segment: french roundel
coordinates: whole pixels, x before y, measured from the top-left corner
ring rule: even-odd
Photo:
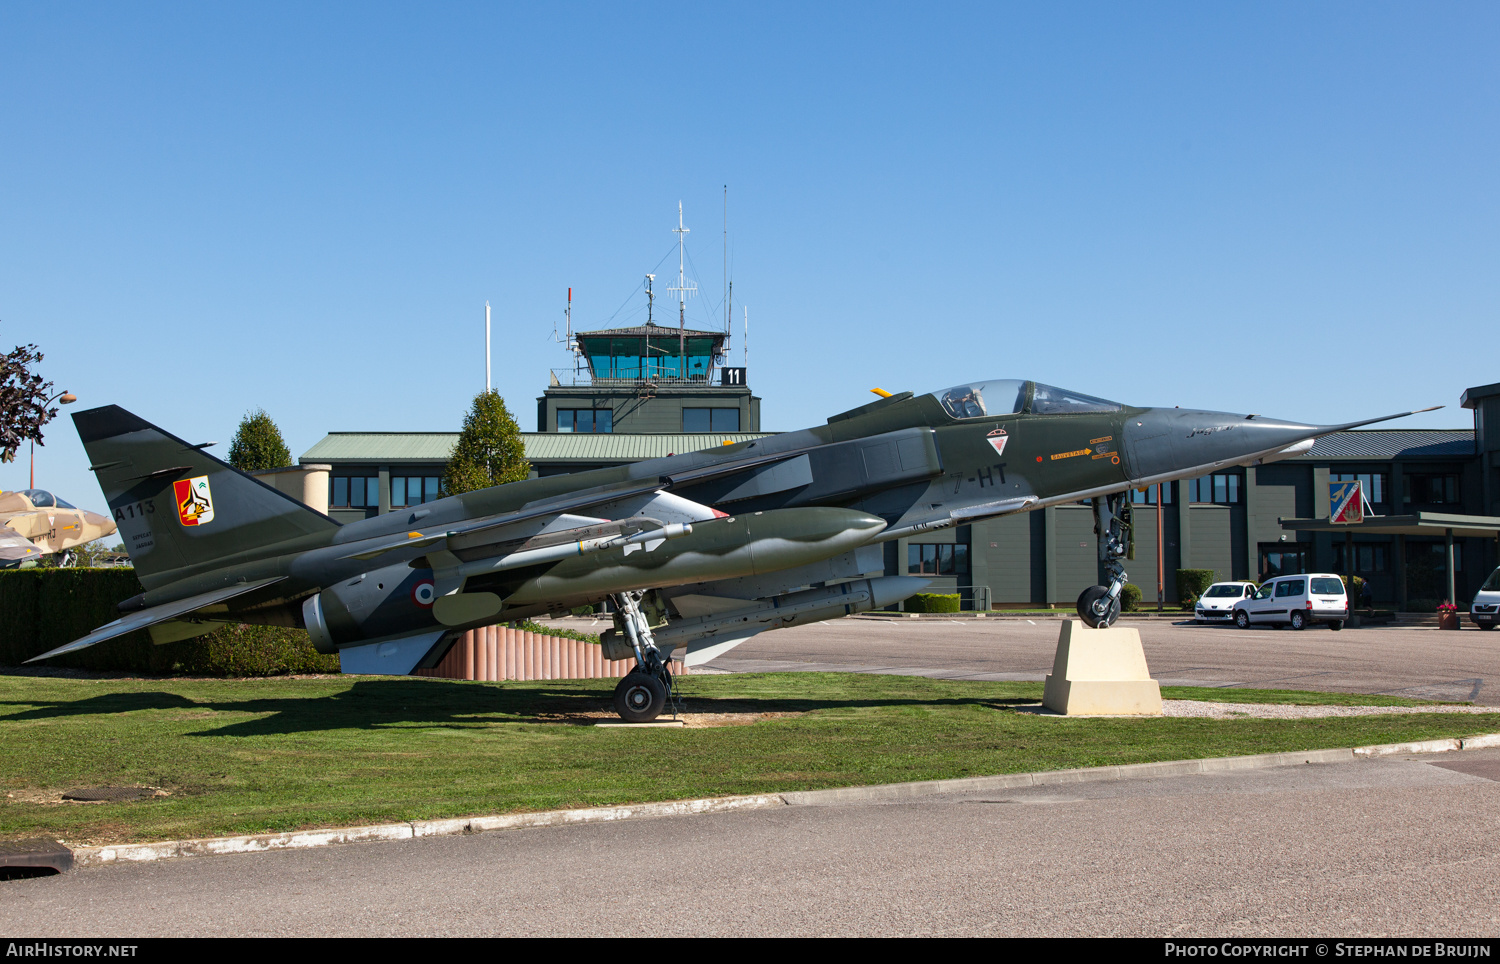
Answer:
[[[424,580],[415,584],[411,591],[411,598],[416,605],[423,608],[429,608],[433,605],[435,598],[435,586],[433,580]]]

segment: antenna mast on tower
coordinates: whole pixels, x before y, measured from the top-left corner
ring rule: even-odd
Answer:
[[[683,367],[681,374],[686,376],[685,329],[685,299],[698,291],[696,283],[689,284],[685,280],[684,244],[685,236],[690,230],[683,225],[682,204],[679,200],[679,226],[672,230],[679,235],[679,281],[677,286],[668,290],[679,292],[679,344],[680,363]]]
[[[732,328],[732,313],[729,300],[729,285],[727,263],[727,185],[724,185],[724,213],[723,264],[726,344]]]
[[[486,300],[485,311],[485,393],[491,392],[491,306]]]

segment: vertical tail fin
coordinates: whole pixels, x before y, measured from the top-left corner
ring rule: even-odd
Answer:
[[[271,554],[277,545],[324,535],[331,537],[338,523],[116,405],[73,413],[73,419],[132,562],[144,587],[150,589],[221,562]]]

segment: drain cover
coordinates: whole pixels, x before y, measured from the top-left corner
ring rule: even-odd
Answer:
[[[66,800],[84,802],[119,802],[132,801],[157,796],[157,791],[151,788],[139,787],[101,787],[77,789],[62,794],[62,799]]]
[[[12,869],[52,869],[59,873],[69,871],[73,864],[73,853],[66,847],[51,838],[32,838],[12,841],[0,841],[0,871]]]

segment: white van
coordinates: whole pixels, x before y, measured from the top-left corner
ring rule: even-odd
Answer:
[[[1297,631],[1316,623],[1325,623],[1333,630],[1341,630],[1349,614],[1348,600],[1342,579],[1336,574],[1300,574],[1280,577],[1265,582],[1254,595],[1234,604],[1234,623],[1242,629],[1260,623],[1287,624]]]
[[[1206,589],[1195,604],[1195,620],[1199,622],[1230,622],[1233,617],[1233,608],[1237,601],[1252,596],[1256,589],[1255,584],[1248,582],[1222,582],[1213,584]]]
[[[1482,630],[1493,630],[1500,621],[1500,568],[1496,568],[1487,578],[1476,595],[1471,605],[1470,616],[1472,622]]]

